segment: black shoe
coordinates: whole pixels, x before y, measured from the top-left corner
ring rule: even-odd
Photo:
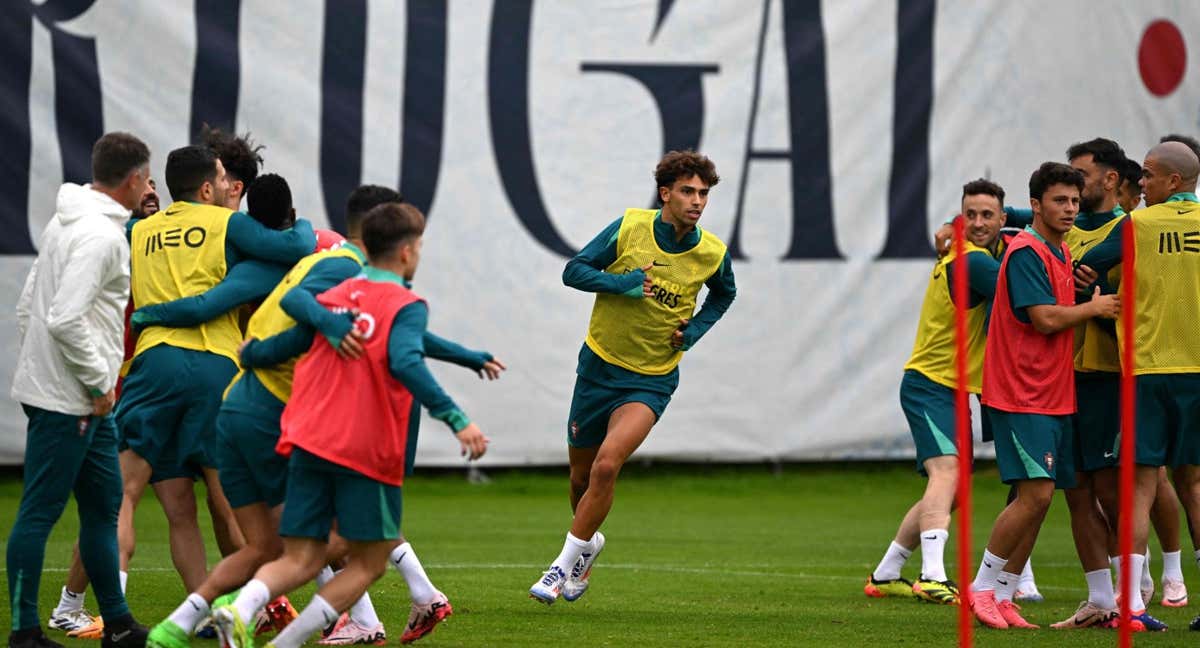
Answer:
[[[130,615],[111,623],[106,621],[101,644],[101,648],[144,648],[149,633],[149,629],[137,623]]]
[[[40,627],[27,630],[10,633],[8,644],[9,648],[63,648],[63,645],[56,642],[47,637]]]
[[[1188,628],[1193,631],[1200,631],[1200,616],[1198,616],[1192,620]],[[11,640],[10,641],[10,645],[12,645]]]

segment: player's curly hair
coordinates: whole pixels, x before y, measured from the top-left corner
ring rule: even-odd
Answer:
[[[995,197],[1001,206],[1004,206],[1005,193],[1004,189],[996,183],[987,179],[981,178],[963,184],[962,193],[962,198],[972,195],[989,195]]]
[[[720,179],[716,171],[714,163],[707,157],[691,150],[670,151],[662,158],[656,167],[654,173],[656,184],[656,194],[659,187],[670,187],[678,180],[697,176],[710,187],[717,185]]]
[[[199,138],[203,144],[214,151],[232,180],[240,180],[247,188],[258,177],[259,169],[263,162],[260,152],[266,147],[254,143],[249,132],[239,136],[208,125],[204,124]]]
[[[259,176],[247,189],[247,203],[249,215],[268,228],[281,230],[294,225],[293,199],[289,184],[284,178],[276,174],[270,173]]]
[[[1030,198],[1040,200],[1042,199],[1046,190],[1056,184],[1064,184],[1074,186],[1082,193],[1085,181],[1081,172],[1066,164],[1055,162],[1045,162],[1032,174],[1029,182]]]

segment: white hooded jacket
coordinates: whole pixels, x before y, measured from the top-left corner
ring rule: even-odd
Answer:
[[[110,197],[87,186],[66,183],[58,191],[56,212],[40,238],[38,256],[30,271],[16,307],[21,346],[11,396],[19,402],[50,411],[75,415],[91,414],[93,396],[113,390],[123,358],[124,311],[130,295],[130,249],[124,232],[131,213]]]

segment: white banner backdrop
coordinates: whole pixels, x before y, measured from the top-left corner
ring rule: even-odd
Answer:
[[[912,456],[897,393],[927,275],[930,231],[957,210],[962,183],[987,175],[1007,188],[1011,205],[1026,206],[1028,174],[1043,160],[1061,160],[1069,144],[1098,136],[1116,138],[1136,160],[1165,132],[1196,133],[1200,91],[1194,75],[1200,40],[1186,40],[1186,55],[1163,44],[1163,19],[1184,35],[1200,33],[1200,6],[1186,0],[1133,3],[1079,1],[906,2],[867,0],[812,2],[453,2],[321,2],[226,1],[235,15],[197,16],[190,0],[102,0],[65,22],[54,22],[52,2],[30,5],[28,159],[7,160],[30,178],[23,212],[33,242],[51,215],[56,186],[71,174],[63,126],[72,102],[54,39],[93,41],[103,130],[129,130],[150,144],[157,177],[168,151],[187,142],[198,114],[213,110],[197,86],[229,66],[236,72],[229,109],[234,127],[266,145],[265,168],[290,180],[299,213],[323,227],[342,209],[346,187],[361,181],[427,191],[430,221],[415,289],[431,302],[431,330],[475,348],[487,348],[510,367],[499,383],[484,383],[455,366],[432,367],[444,386],[493,440],[483,465],[562,463],[575,364],[592,298],[561,285],[562,244],[577,250],[627,207],[649,205],[654,164],[668,145],[695,144],[715,161],[723,180],[713,192],[702,225],[736,246],[738,295],[731,310],[683,360],[681,386],[638,456],[695,461],[759,461]],[[441,423],[424,421],[418,465],[459,465],[457,445]],[[17,402],[0,402],[0,462],[20,463],[26,424]],[[31,256],[0,256],[0,300],[14,305]],[[17,345],[12,311],[4,311],[0,340],[9,367],[0,373],[0,389],[8,393]],[[235,39],[202,45],[211,21],[235,26]]]

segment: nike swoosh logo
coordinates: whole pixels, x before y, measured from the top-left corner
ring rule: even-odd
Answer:
[[[1081,241],[1079,244],[1080,248],[1085,247],[1095,241],[1095,239],[1090,239],[1085,241]]]
[[[1103,457],[1107,459],[1115,458],[1115,454],[1111,452],[1107,451],[1103,453]]]
[[[936,540],[937,538],[937,536],[925,536],[924,539]]]
[[[404,558],[407,554],[407,552],[403,552],[399,557],[394,560],[394,564],[399,565]]]
[[[1184,214],[1188,213],[1193,210],[1187,209],[1183,210],[1176,210],[1177,212],[1177,214]]]
[[[120,642],[131,634],[132,630],[126,630],[119,633],[113,633],[110,637],[110,642]]]
[[[992,564],[986,561],[983,561],[983,564],[989,569],[993,567]]]
[[[652,266],[657,267],[670,267],[670,264],[660,263],[656,261],[652,261]]]

